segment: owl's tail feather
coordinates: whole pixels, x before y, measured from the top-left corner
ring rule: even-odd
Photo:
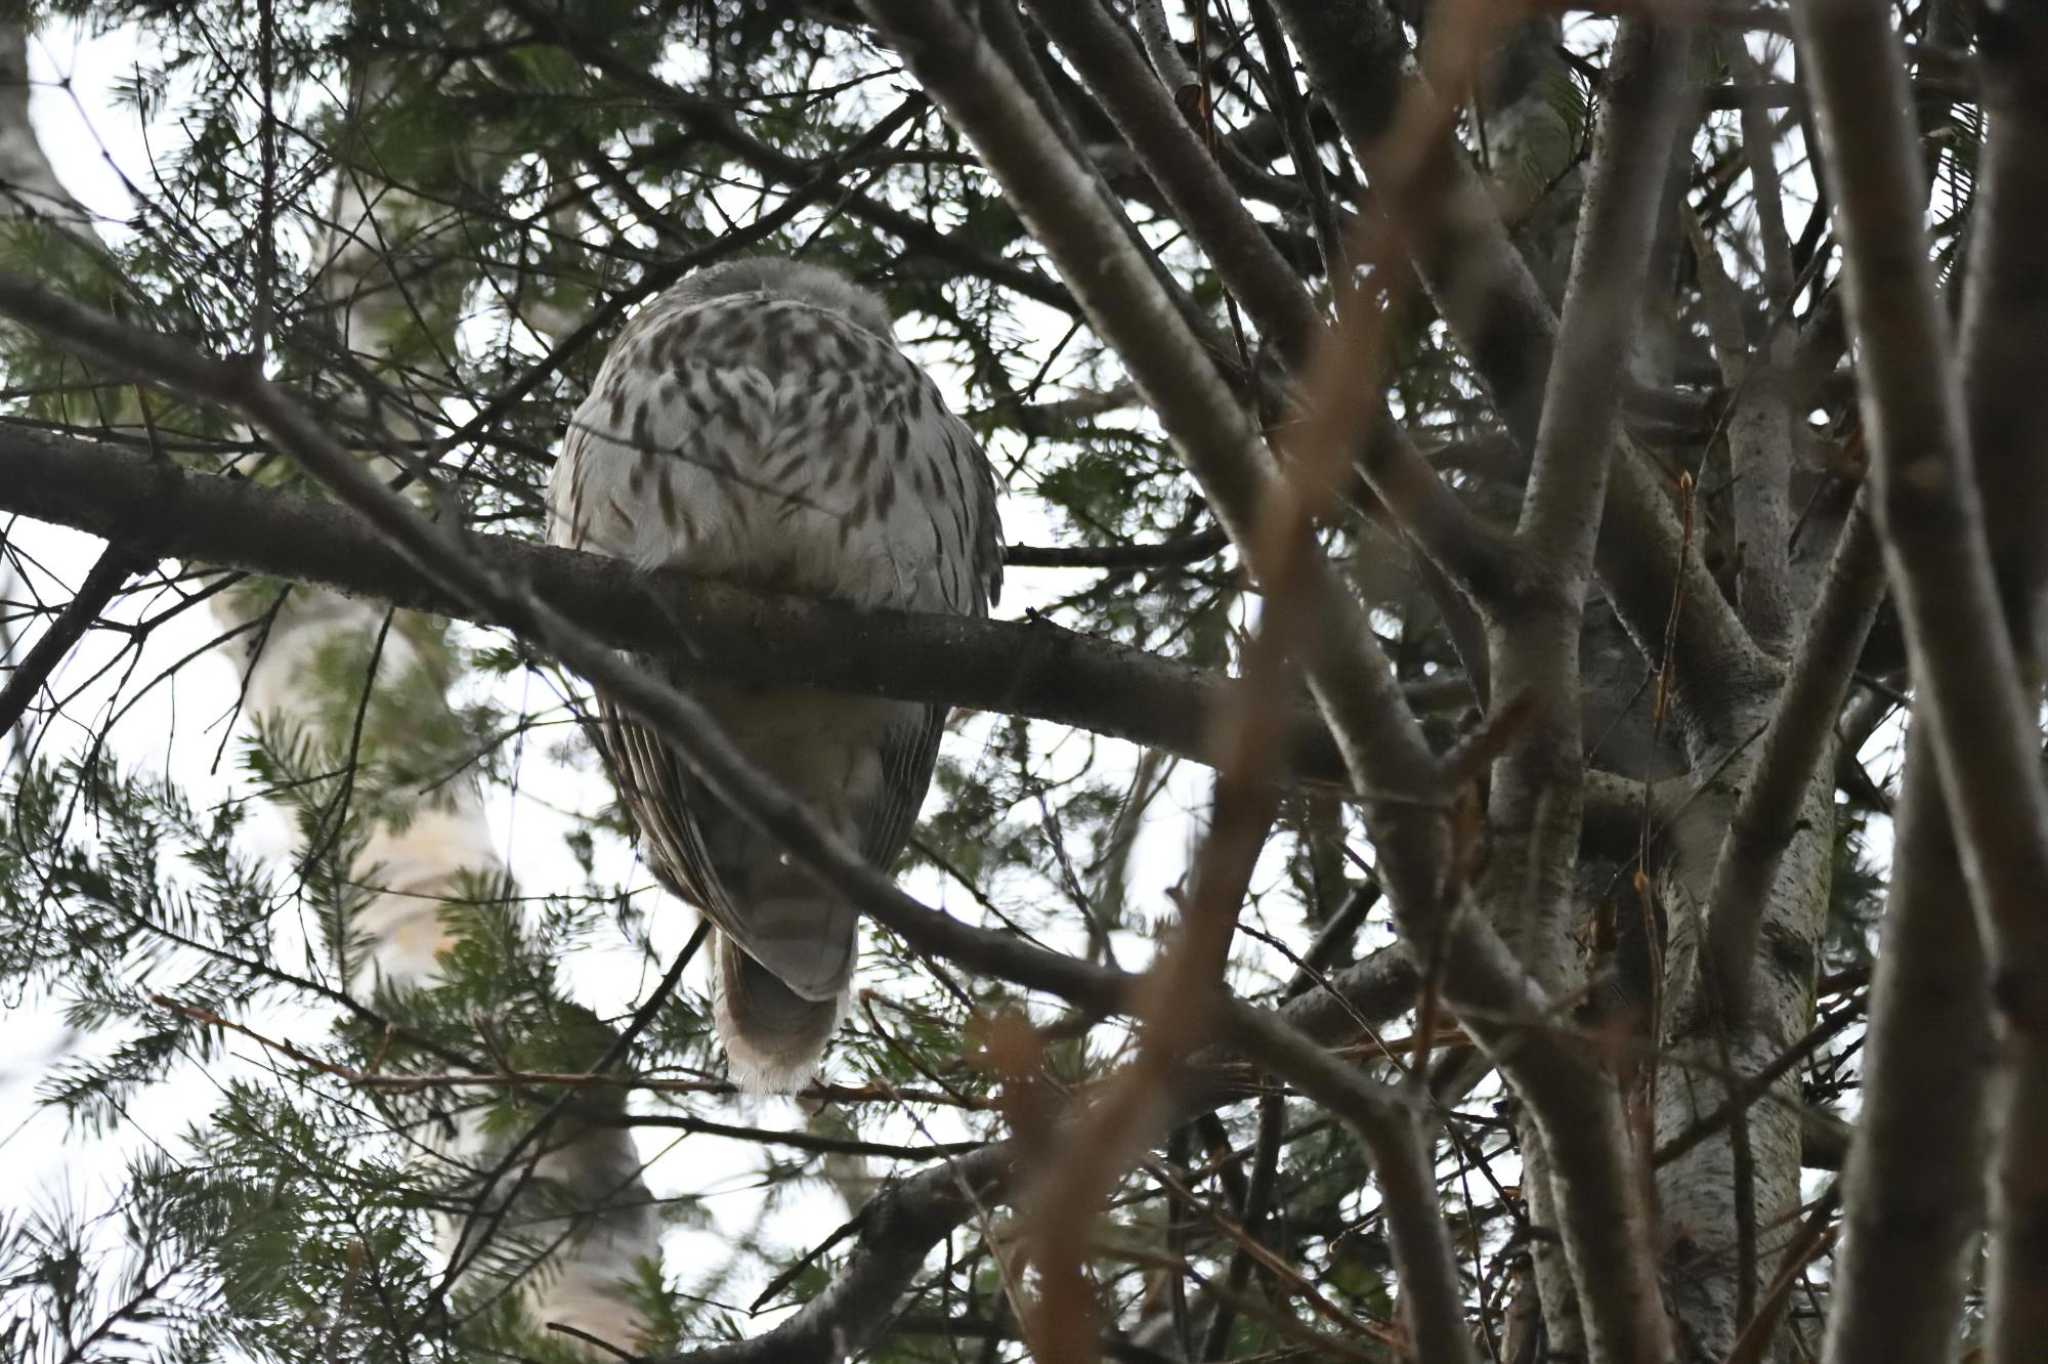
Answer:
[[[717,934],[719,981],[714,1019],[735,1081],[747,1092],[759,1094],[793,1094],[813,1077],[826,1045],[837,1026],[845,999],[843,991],[823,1001],[805,998],[748,955],[731,937]]]

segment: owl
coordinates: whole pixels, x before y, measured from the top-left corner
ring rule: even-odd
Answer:
[[[824,597],[863,607],[985,616],[1001,587],[1001,543],[992,470],[970,429],[947,409],[930,377],[895,345],[891,318],[880,300],[826,267],[764,257],[704,268],[654,300],[624,328],[572,422],[547,492],[550,543],[767,589]],[[596,739],[658,879],[713,924],[715,1022],[736,1080],[753,1091],[788,1092],[810,1077],[843,1009],[857,955],[857,912],[712,793],[658,736],[599,701]],[[698,696],[744,753],[793,792],[875,867],[889,869],[907,841],[931,780],[946,712],[943,706],[831,694],[800,687],[735,684],[693,674],[686,637],[671,655],[642,662]]]

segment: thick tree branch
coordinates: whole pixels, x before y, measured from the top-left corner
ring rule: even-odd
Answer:
[[[1985,490],[1985,514],[1994,570],[2027,685],[2038,688],[2048,656],[2048,623],[2042,615],[2048,587],[2048,437],[2040,412],[2042,360],[2048,349],[2048,123],[2048,16],[2037,7],[1982,14],[1990,135],[1979,172],[1959,346],[1973,453]]]
[[[1792,412],[1785,368],[1790,361],[1793,337],[1782,321],[1791,304],[1792,282],[1767,119],[1753,118],[1744,110],[1744,150],[1751,165],[1760,227],[1767,253],[1765,300],[1773,321],[1760,354],[1752,355],[1745,328],[1746,299],[1741,288],[1727,275],[1715,246],[1687,208],[1693,241],[1693,251],[1716,359],[1732,396],[1725,427],[1731,470],[1731,497],[1738,553],[1737,598],[1744,621],[1762,646],[1781,654],[1788,646],[1795,619],[1791,597],[1789,479],[1792,466]]]
[[[463,540],[466,553],[503,581],[525,583],[608,645],[643,653],[674,652],[680,640],[705,674],[953,704],[1071,724],[1203,761],[1215,760],[1208,716],[1229,705],[1241,683],[1040,621],[1022,623],[891,612],[862,612],[828,602],[771,594],[670,572],[640,573],[621,561],[499,536],[472,535]],[[363,519],[336,505],[238,480],[193,474],[120,449],[0,427],[0,509],[99,534],[127,547],[141,525],[155,554],[312,583],[426,612],[516,627],[516,617],[457,597],[424,574]],[[1303,704],[1293,724],[1291,771],[1318,782],[1343,782],[1342,762],[1313,709]]]
[[[1057,546],[1007,546],[1004,551],[1005,567],[1096,568],[1117,571],[1183,566],[1211,558],[1230,543],[1226,533],[1214,528],[1178,538],[1153,544]]]
[[[1491,393],[1510,433],[1525,451],[1535,449],[1559,323],[1456,141],[1447,132],[1410,173],[1409,232],[1416,270],[1429,294]],[[1755,692],[1767,667],[1694,549],[1686,553],[1666,495],[1624,444],[1611,465],[1597,548],[1597,567],[1604,591],[1647,656],[1658,662],[1675,572],[1683,574],[1685,602],[1668,666],[1681,708],[1710,746],[1738,738],[1734,710]],[[1389,140],[1404,93],[1422,80],[1409,69],[1406,37],[1381,0],[1273,0],[1298,50],[1356,155],[1376,179],[1391,173]]]
[[[1710,1007],[1717,1008],[1730,1027],[1742,1027],[1748,1016],[1760,926],[1783,853],[1793,839],[1816,767],[1833,739],[1833,727],[1884,593],[1883,561],[1876,531],[1861,499],[1840,537],[1817,604],[1807,622],[1805,636],[1763,738],[1761,749],[1722,841],[1708,895],[1706,959]]]
[[[1981,11],[1990,141],[1981,166],[1960,344],[1971,446],[1982,482],[1992,572],[2019,669],[2021,709],[2030,719],[2038,713],[2048,645],[2048,444],[2040,414],[2040,366],[2048,348],[2048,51],[2048,12],[2036,5]],[[1999,1246],[1991,1259],[1992,1358],[2015,1362],[2048,1336],[2048,1052],[2048,1003],[2036,998],[2031,1016],[2008,1016],[2007,1027],[2034,1029],[2011,1062],[2010,1089],[2000,1096],[2000,1136],[1991,1207]],[[2023,953],[2035,989],[2048,988],[2048,943],[2043,934],[2037,881],[2033,915],[2013,909],[2028,938],[1994,947],[1995,990],[2005,992],[2013,956]],[[2029,729],[2029,742],[2038,751],[2039,731]]]
[[[1676,129],[1676,96],[1688,43],[1683,35],[1635,21],[1624,25],[1616,45],[1610,96],[1599,119],[1595,157],[1579,226],[1559,343],[1515,538],[1521,569],[1514,606],[1490,621],[1489,646],[1495,695],[1530,697],[1530,717],[1495,768],[1488,812],[1496,846],[1487,869],[1487,900],[1493,904],[1524,903],[1531,920],[1519,948],[1546,989],[1569,986],[1554,958],[1568,937],[1584,766],[1579,669],[1585,599],[1600,522],[1626,355],[1633,330]]]
[[[1621,388],[1678,122],[1679,94],[1690,41],[1688,33],[1642,20],[1625,20],[1617,35],[1573,257],[1573,267],[1543,401],[1528,487],[1516,537],[1538,559],[1546,590],[1564,592],[1569,613],[1577,618],[1593,557]]]
[[[1403,1105],[1389,1103],[1383,1088],[1366,1080],[1359,1069],[1285,1026],[1277,1016],[1234,1001],[1230,1005],[1233,1040],[1248,1056],[1288,1079],[1351,1126],[1372,1152],[1407,1318],[1417,1359],[1443,1364],[1475,1358],[1472,1343],[1464,1325],[1463,1300],[1455,1252],[1438,1204],[1431,1151],[1419,1114]]]
[[[1824,1353],[1826,1364],[1856,1364],[1873,1359],[1946,1359],[1952,1356],[1983,1213],[1988,1081],[1993,1055],[1982,936],[1956,894],[1964,875],[1926,724],[1916,721],[1908,739],[1891,874],[1866,1030],[1862,1109],[1853,1133],[1844,1188],[1847,1235],[1836,1266]]]
[[[1924,235],[1917,146],[1898,39],[1884,0],[1812,0],[1794,9],[1803,58],[1809,65],[1843,247],[1849,321],[1855,337],[1863,427],[1872,449],[1877,519],[1907,635],[1914,677],[1991,966],[1993,1014],[2003,1045],[1992,1120],[1998,1139],[1988,1311],[1993,1362],[2029,1359],[2048,1334],[2048,1189],[2043,1189],[2039,1153],[2048,1138],[2048,915],[2048,783],[2044,785],[2034,695],[2023,687],[1991,560],[1984,513],[1946,321],[1936,298]]]

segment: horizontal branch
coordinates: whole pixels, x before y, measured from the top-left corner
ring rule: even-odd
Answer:
[[[1149,544],[1060,546],[1009,545],[1004,550],[1005,567],[1096,568],[1114,571],[1125,571],[1186,566],[1216,556],[1229,542],[1226,532],[1213,528],[1173,539]]]
[[[1212,757],[1209,718],[1241,685],[1230,678],[1037,620],[1014,622],[878,611],[750,590],[667,571],[645,573],[614,559],[498,536],[476,535],[465,543],[477,562],[505,580],[529,583],[546,602],[613,647],[653,653],[683,650],[706,675],[942,703],[1063,723],[1209,763]],[[468,605],[421,572],[364,520],[335,504],[234,479],[196,474],[113,447],[0,427],[0,509],[124,542],[145,525],[154,554],[307,582],[417,610],[499,626],[514,623]],[[1340,757],[1305,698],[1291,732],[1291,772],[1306,780],[1342,782]]]

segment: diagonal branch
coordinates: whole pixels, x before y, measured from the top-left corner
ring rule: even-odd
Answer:
[[[855,1218],[857,1234],[846,1258],[847,1269],[794,1315],[759,1337],[681,1355],[674,1364],[831,1364],[857,1354],[863,1345],[877,1337],[895,1315],[902,1291],[923,1266],[927,1254],[979,1206],[1002,1197],[1021,1155],[1013,1142],[989,1146],[921,1172],[877,1194]]]
[[[1272,244],[1121,26],[1094,0],[1030,0],[1040,21],[1088,84],[1193,237],[1209,255],[1225,285],[1288,364],[1300,372],[1330,335],[1320,312],[1296,274]],[[1418,544],[1455,582],[1482,598],[1498,600],[1507,568],[1497,539],[1457,500],[1386,412],[1383,400],[1372,420],[1373,433],[1364,443],[1363,471]]]
[[[1708,895],[1705,969],[1709,978],[1708,1000],[1731,1027],[1740,1028],[1748,1014],[1761,921],[1783,854],[1795,835],[1808,786],[1833,736],[1833,727],[1884,592],[1883,565],[1876,532],[1861,498],[1838,541],[1822,590],[1763,740],[1756,764],[1736,806],[1718,853]]]
[[[1203,146],[1159,79],[1149,69],[1126,33],[1097,0],[1027,0],[1039,21],[1085,80],[1176,213],[1208,253],[1226,285],[1267,338],[1289,359],[1298,361],[1322,329],[1322,319],[1303,284],[1247,210],[1209,151]]]
[[[73,597],[9,674],[5,688],[0,690],[0,736],[5,736],[22,718],[40,688],[132,575],[147,567],[150,556],[125,544],[108,544]]]

